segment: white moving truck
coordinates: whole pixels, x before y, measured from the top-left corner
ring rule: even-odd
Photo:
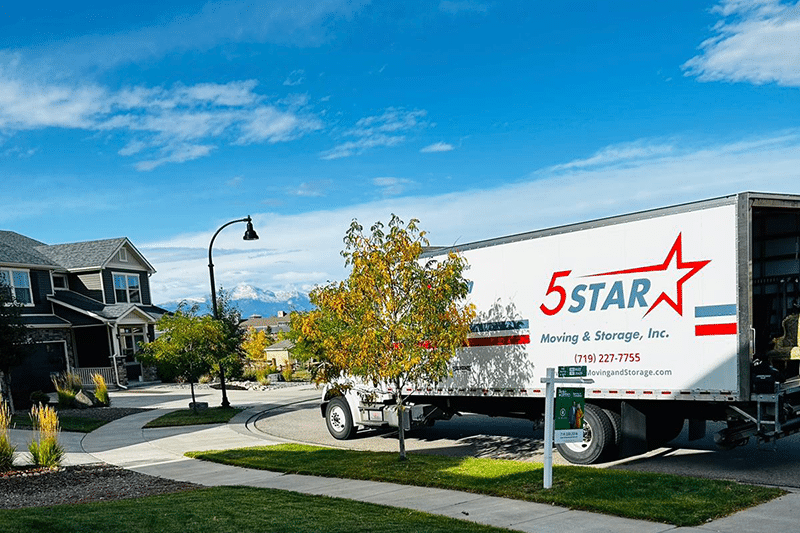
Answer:
[[[585,441],[558,445],[559,452],[571,462],[585,464],[640,453],[677,437],[688,419],[690,438],[703,437],[707,420],[727,421],[728,427],[716,436],[721,447],[732,447],[754,437],[766,442],[800,431],[800,348],[796,348],[800,297],[800,195],[745,193],[725,197],[428,251],[425,261],[454,250],[465,255],[469,265],[465,275],[472,285],[469,298],[478,311],[468,343],[452,360],[451,377],[441,382],[419,384],[404,391],[411,407],[409,426],[465,412],[540,420],[544,411],[544,387],[541,382],[548,367],[585,366],[594,383],[586,387]],[[359,427],[398,424],[388,396],[366,397],[367,388],[355,387],[343,396],[327,389],[322,398],[322,412],[334,437],[347,438]]]

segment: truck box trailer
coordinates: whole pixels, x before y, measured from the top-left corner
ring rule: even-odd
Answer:
[[[403,391],[410,409],[405,419],[394,411],[389,398],[368,387],[356,386],[343,394],[330,387],[323,394],[321,410],[334,437],[347,439],[358,427],[422,424],[463,412],[541,420],[544,410],[544,387],[541,382],[548,368],[586,365],[588,377],[595,381],[585,389],[584,442],[557,445],[560,453],[571,462],[583,464],[641,453],[677,437],[688,419],[690,439],[704,436],[706,420],[726,421],[728,427],[715,436],[720,447],[734,447],[752,437],[767,442],[800,431],[800,349],[797,342],[800,295],[800,195],[748,193],[729,196],[427,251],[422,259],[428,262],[453,250],[464,255],[468,263],[465,277],[471,285],[469,299],[478,312],[466,345],[453,357],[450,377],[437,383],[419,383]]]

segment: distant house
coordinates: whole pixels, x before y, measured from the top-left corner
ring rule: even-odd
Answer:
[[[246,330],[252,328],[258,331],[264,331],[269,334],[286,333],[290,331],[290,315],[284,311],[279,311],[276,316],[264,318],[259,315],[253,315],[240,323],[240,327]]]
[[[266,355],[266,360],[270,362],[272,366],[280,371],[284,370],[287,366],[293,366],[297,362],[292,355],[291,352],[295,345],[291,340],[285,339],[269,346],[265,349]]]
[[[269,334],[274,335],[278,333],[288,333],[290,330],[290,315],[283,311],[279,311],[276,316],[264,318],[258,315],[254,315],[245,320],[240,323],[241,328],[247,330],[252,328],[257,331],[263,331]],[[281,340],[271,345],[265,349],[265,361],[278,370],[282,370],[288,366],[296,363],[290,352],[294,345],[293,341],[287,340]]]
[[[154,324],[167,311],[152,304],[149,280],[155,269],[127,238],[122,238],[54,245],[48,245],[11,231],[0,231],[0,289],[5,289],[22,308],[23,320],[30,329],[30,338],[34,345],[34,351],[21,366],[12,371],[12,392],[18,405],[26,405],[31,390],[53,391],[50,375],[67,370],[78,373],[85,383],[90,383],[90,373],[101,373],[110,385],[124,385],[143,376],[143,370],[136,358],[140,343],[154,339]]]

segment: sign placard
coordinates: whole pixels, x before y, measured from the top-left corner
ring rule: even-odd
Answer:
[[[554,443],[558,444],[561,443],[580,442],[584,439],[583,420],[585,409],[585,388],[562,388],[560,387],[556,389],[554,417]]]
[[[562,378],[567,377],[587,377],[587,366],[558,366],[558,377]]]

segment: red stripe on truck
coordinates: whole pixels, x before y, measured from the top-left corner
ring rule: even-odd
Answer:
[[[730,323],[728,324],[719,324],[697,325],[695,329],[696,336],[731,335],[737,334],[737,323]]]
[[[513,336],[487,337],[479,337],[467,339],[467,346],[473,347],[474,346],[496,346],[505,345],[526,344],[530,343],[530,335],[515,335]]]

